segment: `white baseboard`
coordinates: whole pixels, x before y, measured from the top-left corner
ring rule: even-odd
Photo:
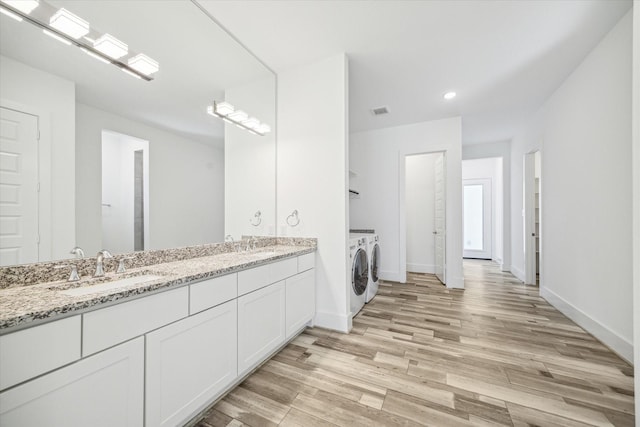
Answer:
[[[525,282],[525,272],[522,270],[514,266],[511,266],[510,271],[516,278],[523,282]]]
[[[547,288],[541,287],[540,294],[549,303],[577,324],[606,345],[621,357],[633,365],[633,344],[591,317],[587,314]]]
[[[503,272],[511,272],[511,266],[504,264],[500,264],[500,270]]]
[[[407,263],[407,271],[409,272],[434,274],[435,272],[435,265],[429,264]]]
[[[464,289],[464,277],[452,278],[448,277],[446,278],[447,284],[446,282],[446,287],[452,289]]]
[[[331,313],[327,312],[317,311],[313,321],[314,325],[318,327],[334,330],[340,332],[347,333],[351,330],[352,326],[352,317],[348,314]]]

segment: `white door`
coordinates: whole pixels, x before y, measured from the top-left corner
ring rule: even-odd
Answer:
[[[491,179],[463,180],[463,258],[492,259],[492,208]]]
[[[0,107],[0,266],[38,262],[38,118],[32,115],[5,108]]]
[[[435,228],[434,232],[435,258],[435,273],[438,279],[444,284],[446,284],[446,255],[445,251],[446,227],[446,206],[445,193],[446,189],[445,176],[445,156],[442,152],[435,161],[435,205],[434,222]]]
[[[524,157],[524,195],[523,199],[524,240],[525,278],[525,284],[536,285],[537,261],[536,252],[537,240],[539,236],[539,231],[536,226],[536,195],[537,191],[536,178],[536,155],[538,152],[526,154]]]

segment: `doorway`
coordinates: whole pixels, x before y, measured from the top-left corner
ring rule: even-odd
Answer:
[[[445,241],[446,237],[445,206],[445,156],[443,152],[406,155],[404,159],[405,167],[405,194],[406,256],[405,271],[435,274],[442,283],[446,284],[445,261]]]
[[[492,225],[493,221],[492,208],[492,183],[490,178],[485,178],[481,179],[473,179],[463,180],[463,258],[485,259],[489,260],[492,259]]]
[[[103,129],[102,136],[102,247],[113,252],[124,253],[148,249],[149,245],[149,142],[135,137]]]
[[[524,155],[524,196],[523,200],[524,224],[524,240],[525,278],[525,284],[530,285],[539,285],[541,276],[542,230],[542,197],[541,155],[540,150]]]

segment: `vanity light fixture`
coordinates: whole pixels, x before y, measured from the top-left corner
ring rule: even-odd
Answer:
[[[74,14],[63,8],[61,8],[49,19],[49,25],[59,31],[75,39],[79,39],[89,33],[90,27],[88,22]]]
[[[35,8],[39,6],[39,0],[1,0],[5,3],[18,10],[26,14],[30,14]]]
[[[158,71],[159,70],[159,66],[158,62],[149,57],[141,53],[133,57],[128,60],[128,65],[132,68],[148,76]]]
[[[128,52],[128,45],[109,34],[105,33],[93,42],[93,47],[97,50],[114,59],[118,59],[127,54]]]
[[[23,22],[23,18],[16,14],[2,7],[0,7],[0,13],[1,13],[19,22]]]
[[[0,0],[0,12],[18,21],[26,21],[42,29],[45,34],[67,45],[72,45],[79,48],[88,55],[102,62],[114,65],[131,76],[148,81],[153,80],[153,74],[159,71],[159,63],[143,53],[130,52],[127,44],[107,33],[103,33],[91,28],[88,22],[64,8],[55,7],[44,0]]]
[[[43,28],[43,33],[48,36],[66,45],[71,45],[72,43],[68,40],[48,30],[44,29]]]
[[[222,119],[227,123],[234,124],[238,127],[257,135],[262,136],[271,131],[271,127],[266,124],[260,123],[258,119],[254,117],[249,117],[248,114],[241,110],[236,110],[232,104],[222,101],[214,101],[213,104],[207,107],[207,113]]]

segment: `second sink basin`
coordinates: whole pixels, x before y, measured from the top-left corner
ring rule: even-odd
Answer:
[[[163,278],[163,276],[150,274],[146,274],[113,281],[105,282],[93,285],[78,287],[58,291],[61,293],[68,296],[82,296],[95,293],[101,293],[115,289],[157,280]]]

